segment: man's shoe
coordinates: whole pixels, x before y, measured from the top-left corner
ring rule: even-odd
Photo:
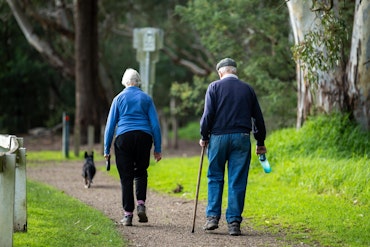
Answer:
[[[133,216],[131,215],[126,215],[120,222],[122,225],[127,226],[132,226],[132,220]]]
[[[241,235],[240,224],[239,222],[235,221],[233,222],[228,224],[228,226],[229,234],[233,236],[237,236]]]
[[[137,213],[139,218],[139,222],[144,223],[148,222],[148,218],[146,214],[146,209],[145,205],[138,205],[137,208]]]
[[[207,219],[206,223],[203,227],[204,230],[214,230],[218,228],[218,226],[219,218],[215,216],[211,216],[207,217]]]

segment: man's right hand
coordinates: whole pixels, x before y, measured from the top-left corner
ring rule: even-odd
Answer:
[[[208,141],[200,139],[199,141],[199,145],[202,147],[207,147],[209,142],[210,141],[206,140]]]

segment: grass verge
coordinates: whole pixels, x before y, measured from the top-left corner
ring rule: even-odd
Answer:
[[[43,165],[44,163],[57,162],[77,161],[81,161],[84,159],[82,155],[80,156],[75,156],[73,155],[67,158],[64,157],[64,153],[63,155],[62,152],[58,151],[46,150],[42,150],[44,151],[34,151],[28,152],[27,150],[27,166],[32,166]],[[98,152],[95,151],[94,160],[99,162],[104,160],[104,157],[101,155],[97,155]]]
[[[90,207],[66,195],[62,192],[45,185],[31,181],[27,181],[27,213],[28,217],[27,222],[28,227],[27,232],[16,232],[13,236],[13,246],[19,246],[37,247],[41,246],[68,247],[94,247],[125,246],[125,245],[113,222],[102,214],[101,212]]]

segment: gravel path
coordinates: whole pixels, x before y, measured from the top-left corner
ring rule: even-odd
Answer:
[[[198,203],[197,215],[195,228],[195,232],[191,234],[194,206],[194,201],[177,198],[162,194],[149,190],[147,198],[147,214],[149,219],[149,223],[139,223],[136,214],[133,220],[133,226],[129,227],[118,224],[122,217],[123,211],[121,206],[120,187],[119,181],[111,177],[107,172],[98,170],[93,183],[90,189],[85,189],[83,183],[81,175],[81,170],[83,161],[79,162],[74,162],[58,163],[42,166],[32,168],[28,168],[27,173],[28,179],[48,184],[83,202],[101,211],[116,223],[118,231],[120,231],[123,237],[129,241],[129,246],[162,247],[172,246],[177,247],[195,247],[250,246],[304,246],[300,244],[295,245],[284,240],[284,236],[274,236],[264,233],[257,232],[247,226],[247,222],[242,225],[242,235],[237,237],[228,235],[227,228],[224,218],[221,219],[219,228],[213,231],[205,232],[202,228],[205,219],[204,217],[205,207],[204,203]],[[97,167],[105,165],[96,163]],[[117,169],[113,164],[112,169]]]

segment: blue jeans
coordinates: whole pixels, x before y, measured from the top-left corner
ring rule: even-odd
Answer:
[[[251,150],[250,135],[247,133],[232,133],[234,134],[215,135],[211,135],[208,147],[208,155],[209,165],[207,177],[208,177],[208,204],[206,210],[206,217],[215,216],[219,218],[221,217],[222,198],[224,183],[225,166],[228,161],[228,201],[226,213],[226,220],[229,224],[235,221],[240,222],[242,221],[242,213],[244,208],[244,204],[248,177],[251,155]]]

